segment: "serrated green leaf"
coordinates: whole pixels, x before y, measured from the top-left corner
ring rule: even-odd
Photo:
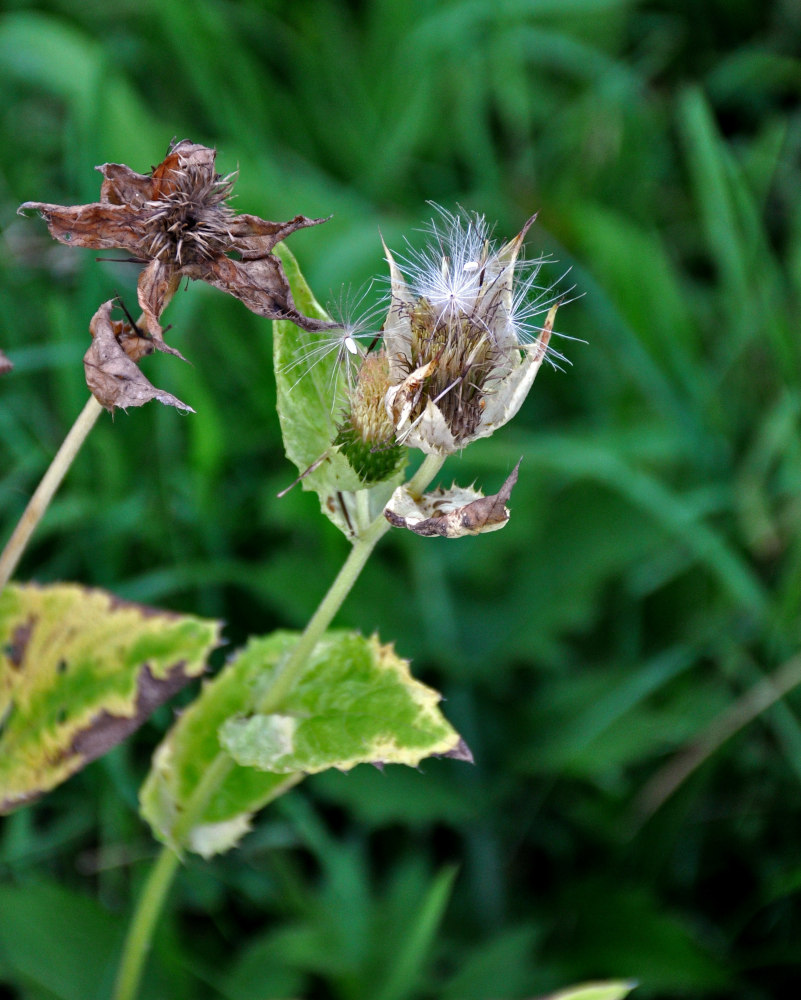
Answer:
[[[589,983],[568,988],[549,995],[543,1000],[622,1000],[637,986],[637,982],[627,981],[607,981],[603,982]]]
[[[254,711],[268,692],[281,664],[299,638],[297,634],[283,632],[252,640],[201,693],[200,697],[182,714],[155,754],[152,769],[141,791],[142,812],[158,838],[177,849],[185,847],[207,856],[231,848],[248,829],[252,814],[310,773],[332,767],[348,769],[363,761],[415,764],[428,755],[448,754],[465,759],[469,757],[456,733],[438,711],[439,695],[410,676],[408,664],[374,638],[367,639],[353,632],[328,633],[311,654],[304,675],[271,715]],[[188,831],[181,826],[198,785],[211,766],[226,750],[235,761]]]
[[[382,646],[376,637],[366,638],[354,632],[331,632],[317,645],[301,680],[284,699],[278,712],[248,714],[228,719],[220,729],[221,742],[240,764],[279,773],[303,772],[314,773],[333,767],[344,770],[365,762],[417,765],[426,756],[454,752],[460,743],[459,736],[439,712],[440,694],[411,677],[408,662],[398,657],[390,646]],[[259,660],[262,656],[258,640],[242,656]]]
[[[204,669],[207,655],[219,641],[219,623],[190,616],[174,614],[119,600],[109,593],[72,584],[42,585],[8,585],[0,596],[0,812],[6,812],[45,793],[128,736],[159,706]]]

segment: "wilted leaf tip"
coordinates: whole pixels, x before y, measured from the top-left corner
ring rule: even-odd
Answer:
[[[452,749],[443,753],[434,756],[456,760],[472,764],[475,762],[472,752],[464,739],[460,738],[458,744]]]

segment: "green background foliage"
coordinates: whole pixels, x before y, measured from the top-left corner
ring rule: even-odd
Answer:
[[[639,997],[777,998],[801,981],[801,720],[795,691],[754,713],[745,698],[798,654],[801,615],[801,342],[798,307],[801,290],[801,14],[796,0],[376,0],[370,2],[6,0],[0,18],[0,220],[3,224],[0,344],[17,366],[0,384],[0,518],[6,535],[86,396],[81,365],[91,315],[116,290],[133,305],[137,269],[52,243],[42,222],[15,217],[20,201],[90,202],[100,191],[96,164],[116,160],[147,171],[175,136],[217,146],[221,170],[240,169],[235,207],[273,219],[334,214],[332,220],[289,241],[321,302],[385,272],[378,231],[395,248],[429,217],[426,200],[483,211],[509,237],[538,209],[528,252],[551,252],[583,297],[557,317],[572,368],[541,371],[529,400],[512,424],[449,461],[442,477],[494,489],[523,455],[509,526],[493,535],[456,541],[389,535],[340,614],[338,623],[394,642],[420,678],[445,692],[445,714],[471,745],[477,764],[427,761],[419,773],[401,768],[315,775],[267,810],[240,850],[209,863],[189,858],[160,929],[143,996],[475,1000],[528,997],[587,977],[636,977]],[[232,645],[277,627],[302,628],[349,547],[308,492],[274,497],[296,474],[283,455],[276,415],[270,326],[215,290],[197,285],[177,295],[164,317],[191,367],[166,356],[146,361],[148,377],[197,409],[188,417],[155,405],[100,420],[21,565],[19,579],[72,579],[170,609],[226,619]],[[166,708],[126,744],[35,805],[1,821],[0,978],[14,996],[39,999],[106,996],[123,925],[156,848],[135,807],[150,752],[172,717]],[[693,771],[664,803],[670,765],[686,747],[700,747]]]

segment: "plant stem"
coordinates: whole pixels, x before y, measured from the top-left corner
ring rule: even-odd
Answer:
[[[382,512],[355,542],[349,555],[331,586],[309,622],[300,639],[282,665],[269,689],[259,704],[254,707],[257,712],[268,713],[276,708],[292,688],[305,668],[306,660],[330,624],[358,577],[378,541],[389,529],[390,525]],[[428,455],[407,485],[407,489],[415,495],[420,495],[442,466],[444,458]]]
[[[44,514],[70,466],[104,407],[91,394],[88,400],[63,442],[29,502],[0,557],[0,594],[5,587],[15,570],[33,532]],[[163,295],[162,311],[169,303],[180,284],[180,276],[173,276]],[[137,326],[147,329],[144,314],[138,318]]]
[[[71,464],[102,411],[102,405],[91,395],[86,404],[70,430],[33,495],[15,528],[0,557],[0,592],[5,587],[15,570],[32,534],[48,507]]]
[[[138,986],[144,961],[150,949],[156,922],[180,861],[179,855],[167,848],[163,848],[148,877],[141,895],[126,939],[113,995],[116,1000],[133,1000]]]
[[[298,642],[277,673],[273,683],[255,708],[257,712],[268,713],[276,708],[303,672],[308,657],[330,624],[358,577],[378,541],[389,530],[390,524],[381,513],[356,541],[340,571],[309,622]],[[139,900],[125,943],[113,1000],[131,1000],[135,997],[158,917],[167,895],[167,891],[178,868],[179,854],[165,846],[157,862],[151,871]],[[220,751],[206,770],[173,830],[173,838],[182,846],[186,846],[193,827],[203,814],[213,796],[236,765],[226,751]],[[437,473],[445,460],[441,457],[427,456],[407,486],[412,495],[419,496]]]

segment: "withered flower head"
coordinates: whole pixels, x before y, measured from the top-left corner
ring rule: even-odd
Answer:
[[[445,225],[432,223],[433,246],[422,252],[412,252],[401,260],[409,278],[408,282],[385,246],[391,281],[391,304],[384,328],[384,346],[390,362],[390,387],[386,395],[386,408],[395,428],[397,441],[433,454],[448,455],[475,439],[488,436],[514,416],[522,404],[546,355],[558,303],[552,305],[542,326],[531,321],[550,304],[541,302],[548,289],[538,289],[539,295],[531,297],[540,261],[526,262],[518,259],[523,239],[534,218],[530,218],[516,238],[498,248],[491,240],[483,216],[455,215],[441,210]]]
[[[27,201],[18,211],[38,210],[47,222],[52,237],[65,244],[96,249],[123,249],[130,253],[134,261],[145,264],[138,281],[138,300],[144,315],[144,324],[158,349],[178,353],[164,344],[160,315],[183,276],[204,281],[240,299],[251,311],[271,319],[287,319],[310,331],[330,325],[297,312],[280,260],[271,252],[276,244],[295,231],[325,221],[299,216],[285,223],[270,222],[252,215],[235,213],[227,203],[235,178],[231,175],[224,177],[214,171],[216,150],[184,140],[172,145],[166,158],[148,174],[139,174],[125,165],[109,163],[96,168],[104,175],[99,202],[75,207]]]

